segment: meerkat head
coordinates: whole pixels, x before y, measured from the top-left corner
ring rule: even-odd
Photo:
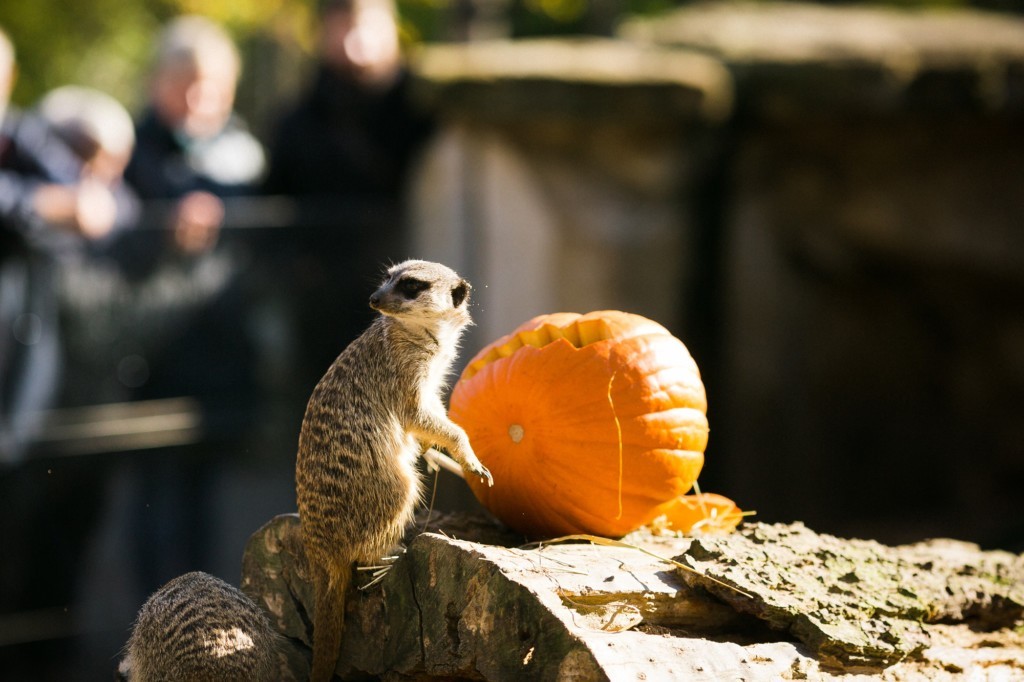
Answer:
[[[468,310],[471,284],[448,267],[434,262],[415,260],[409,260],[388,268],[386,279],[370,298],[369,304],[374,310],[407,323],[437,329],[443,326],[449,326],[458,330],[471,323],[471,318]]]

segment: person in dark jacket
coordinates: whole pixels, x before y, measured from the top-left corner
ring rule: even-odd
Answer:
[[[256,193],[265,167],[264,151],[232,108],[242,61],[232,40],[220,26],[205,17],[188,15],[174,19],[161,31],[148,87],[148,103],[136,128],[136,146],[124,177],[143,200],[165,200],[170,212],[170,244],[150,239],[134,255],[154,267],[173,267],[197,271],[207,266],[236,271],[233,252],[213,253],[224,216],[223,198]],[[177,332],[177,338],[156,357],[141,358],[147,365],[148,379],[139,388],[139,398],[195,396],[215,410],[247,393],[251,372],[251,349],[245,336],[244,310],[234,274],[226,287],[195,308],[195,316]]]
[[[14,51],[10,40],[0,31],[0,462],[11,463],[20,460],[40,423],[41,411],[51,406],[58,387],[61,356],[56,291],[56,273],[59,260],[81,253],[85,245],[106,238],[116,226],[118,215],[117,201],[103,183],[81,176],[82,163],[48,124],[38,116],[18,111],[8,105],[14,77]]]
[[[412,161],[432,129],[432,121],[410,101],[409,74],[402,64],[393,9],[385,0],[326,0],[321,3],[317,63],[312,84],[293,110],[282,118],[271,148],[270,170],[265,185],[268,192],[304,196],[399,199]]]
[[[214,22],[199,16],[181,16],[167,25],[161,34],[150,79],[147,106],[137,127],[135,150],[124,175],[142,199],[168,199],[177,201],[177,216],[173,225],[175,243],[182,251],[200,253],[214,245],[223,215],[222,197],[255,193],[264,172],[265,162],[263,149],[233,109],[235,91],[241,67],[240,57],[230,37]]]
[[[33,446],[42,424],[43,412],[58,404],[61,385],[66,380],[64,357],[67,328],[62,324],[60,283],[63,276],[109,246],[118,228],[131,225],[132,210],[114,196],[109,181],[109,158],[98,165],[84,162],[42,111],[19,111],[7,106],[13,80],[14,53],[9,39],[0,31],[0,498],[4,504],[0,534],[4,538],[5,558],[0,564],[0,613],[9,619],[20,613],[67,609],[73,598],[74,584],[102,492],[99,472],[82,458],[45,459],[46,452]],[[2,666],[7,677],[48,678],[47,671],[69,652],[69,638],[6,648]],[[104,139],[114,132],[104,121]],[[132,134],[129,118],[126,131],[129,147]]]
[[[138,197],[123,180],[123,173],[134,147],[134,124],[128,111],[113,97],[95,89],[68,84],[47,93],[35,109],[81,161],[81,181],[98,183],[111,192],[116,208],[115,228],[108,238],[90,244],[84,256],[61,264],[58,280],[62,333],[62,348],[65,360],[59,406],[68,407],[124,401],[130,390],[122,368],[130,364],[135,344],[134,334],[125,333],[138,317],[132,314],[138,306],[135,301],[147,295],[123,275],[117,256],[120,243],[134,234],[140,216],[141,206]]]
[[[201,428],[199,442],[163,449],[158,457],[136,460],[129,476],[146,506],[132,510],[128,538],[138,545],[131,568],[139,585],[151,590],[182,572],[206,567],[215,553],[209,521],[218,502],[216,490],[228,466],[246,457],[246,441],[257,428],[259,403],[250,307],[241,266],[247,244],[221,237],[226,198],[258,193],[265,166],[264,150],[234,110],[235,91],[241,68],[241,58],[230,36],[215,21],[190,14],[173,19],[160,32],[148,81],[147,103],[137,123],[135,150],[124,177],[146,203],[145,219],[155,220],[153,206],[164,204],[168,230],[150,229],[120,257],[137,259],[143,266],[132,273],[141,283],[163,282],[160,300],[175,324],[161,324],[163,338],[142,347],[135,359],[133,398],[143,400],[185,398],[198,407]]]
[[[433,129],[433,119],[415,106],[410,95],[410,76],[402,61],[393,6],[388,0],[321,0],[319,12],[317,60],[311,84],[292,108],[281,118],[271,142],[268,174],[264,187],[267,193],[301,197],[299,205],[309,217],[311,227],[295,235],[286,265],[293,273],[285,278],[296,285],[290,299],[300,302],[298,316],[301,372],[308,392],[340,349],[357,336],[371,319],[362,293],[381,276],[380,265],[407,258],[403,198],[410,170]]]

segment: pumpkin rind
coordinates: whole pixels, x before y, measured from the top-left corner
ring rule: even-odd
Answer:
[[[707,441],[706,398],[697,366],[682,343],[661,326],[643,317],[615,311],[601,311],[584,315],[562,313],[534,318],[480,351],[469,364],[452,392],[450,417],[467,431],[475,451],[494,476],[493,488],[468,480],[479,501],[508,525],[532,538],[579,533],[618,537],[652,520],[664,505],[687,492],[699,474]]]
[[[744,514],[732,499],[714,493],[701,493],[682,496],[662,508],[662,512],[651,524],[657,528],[697,535],[718,535],[731,533],[743,519]]]

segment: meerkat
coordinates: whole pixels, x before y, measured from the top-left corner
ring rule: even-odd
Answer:
[[[471,284],[441,264],[410,259],[389,269],[385,280],[369,299],[370,307],[380,313],[366,330],[341,353],[312,392],[300,431],[296,470],[296,482],[301,534],[312,571],[315,593],[312,682],[327,682],[333,676],[342,637],[346,594],[355,564],[377,562],[397,545],[421,498],[421,483],[415,460],[430,446],[441,446],[460,464],[465,472],[491,482],[491,475],[477,458],[464,431],[448,419],[441,396],[448,373],[455,358],[461,333],[471,322],[468,306]]]
[[[218,578],[202,572],[191,572],[173,579],[148,598],[140,610],[126,648],[126,654],[118,668],[118,679],[128,682],[272,682],[277,679],[277,635],[263,611],[241,591]]]

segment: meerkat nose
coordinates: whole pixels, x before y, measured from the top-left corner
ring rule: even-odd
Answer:
[[[369,303],[370,307],[374,309],[378,309],[381,302],[381,297],[379,292],[375,292],[375,293],[371,295],[369,299]]]

